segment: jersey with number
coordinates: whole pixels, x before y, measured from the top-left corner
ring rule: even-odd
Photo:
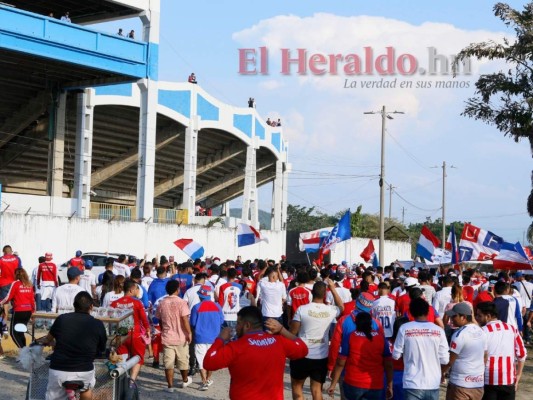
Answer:
[[[372,316],[380,321],[383,327],[386,339],[392,337],[393,332],[393,328],[396,316],[395,307],[395,301],[388,296],[381,296],[374,301],[372,308]]]

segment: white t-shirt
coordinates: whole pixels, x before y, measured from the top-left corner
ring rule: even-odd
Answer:
[[[76,295],[85,289],[76,284],[72,284],[68,283],[61,286],[56,289],[52,298],[52,312],[57,312],[61,309],[73,310],[74,304],[74,299]]]
[[[262,313],[264,317],[279,318],[283,313],[283,300],[287,297],[285,285],[281,281],[271,282],[261,280],[258,285],[259,295],[261,302]]]
[[[352,301],[351,293],[349,289],[342,287],[336,287],[337,294],[338,294],[343,304],[348,303]],[[328,304],[334,305],[334,299],[332,293],[328,290],[326,297],[326,300]]]
[[[371,313],[374,318],[378,319],[383,327],[384,331],[385,337],[388,338],[392,337],[393,333],[393,328],[396,316],[395,307],[395,301],[387,296],[381,296],[373,302],[372,311]]]
[[[531,306],[531,301],[533,294],[533,284],[524,280],[516,282],[515,281],[515,286],[517,287],[523,302],[524,305],[528,310]]]
[[[127,278],[130,276],[130,268],[128,265],[117,262],[119,261],[114,261],[113,266],[113,274],[116,276],[121,275]]]
[[[306,344],[309,350],[308,354],[305,358],[312,359],[323,359],[328,357],[329,343],[329,329],[330,325],[340,313],[339,308],[335,306],[312,302],[301,306],[297,310],[292,321],[297,321],[301,323],[300,329],[298,335]]]
[[[112,302],[121,298],[125,295],[124,294],[122,291],[120,294],[116,294],[115,291],[111,291],[111,292],[106,293],[103,299],[102,303],[102,307],[107,308],[109,308]]]
[[[458,356],[451,369],[450,374],[450,382],[457,386],[465,388],[480,388],[484,386],[484,377],[485,367],[483,355],[487,344],[487,338],[483,330],[478,326],[472,323],[464,326],[457,330],[451,338],[450,351],[458,355]]]
[[[148,291],[150,285],[154,279],[152,276],[143,276],[141,280],[141,285]]]
[[[439,389],[441,380],[441,366],[449,363],[449,349],[444,330],[438,326],[430,322],[420,322],[414,321],[405,324],[400,327],[396,340],[394,344],[393,357],[396,360],[403,356],[404,367],[403,388],[408,389],[435,390]],[[480,357],[483,358],[481,353]]]
[[[91,272],[93,271],[85,269],[83,275],[80,276],[80,280],[78,284],[85,291],[92,295],[92,286],[96,286],[96,276]]]
[[[429,285],[420,285],[420,288],[424,290],[424,297],[429,304],[432,305],[436,292],[433,286]]]
[[[452,287],[445,287],[436,293],[432,304],[435,309],[439,315],[439,316],[444,315],[444,311],[447,305],[452,302],[451,299],[451,293]]]

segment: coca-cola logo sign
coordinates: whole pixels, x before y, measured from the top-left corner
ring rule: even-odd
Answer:
[[[465,377],[465,381],[468,382],[476,383],[480,383],[484,382],[484,377],[483,375],[475,376],[471,376],[469,375]]]

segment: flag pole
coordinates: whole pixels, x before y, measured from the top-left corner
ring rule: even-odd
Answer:
[[[311,262],[310,259],[309,254],[306,250],[306,255],[308,260],[309,266],[311,266]]]

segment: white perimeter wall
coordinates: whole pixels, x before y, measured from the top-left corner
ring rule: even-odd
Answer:
[[[236,229],[218,228],[209,228],[193,225],[173,225],[136,222],[126,222],[72,218],[19,214],[6,212],[0,215],[0,246],[8,244],[19,254],[26,269],[30,271],[37,265],[38,257],[47,252],[53,252],[54,262],[59,265],[74,256],[75,251],[79,249],[85,252],[106,252],[133,254],[140,258],[147,254],[150,259],[158,255],[175,256],[178,262],[187,261],[187,256],[172,243],[181,238],[191,238],[202,244],[206,252],[205,256],[217,256],[223,260],[241,255],[243,259],[266,258],[279,259],[284,252],[286,232],[262,231],[263,235],[269,239],[269,243],[262,242],[254,245],[237,248]]]
[[[360,256],[361,253],[368,244],[369,239],[359,238],[353,238],[351,239],[337,244],[335,250],[332,251],[331,261],[335,263],[339,263],[346,259],[350,264],[355,263],[366,263]],[[384,262],[380,259],[380,265],[385,266],[397,260],[403,261],[412,259],[411,252],[411,244],[407,242],[397,241],[385,241],[385,245]],[[379,256],[379,240],[375,239],[373,242],[376,254]]]

